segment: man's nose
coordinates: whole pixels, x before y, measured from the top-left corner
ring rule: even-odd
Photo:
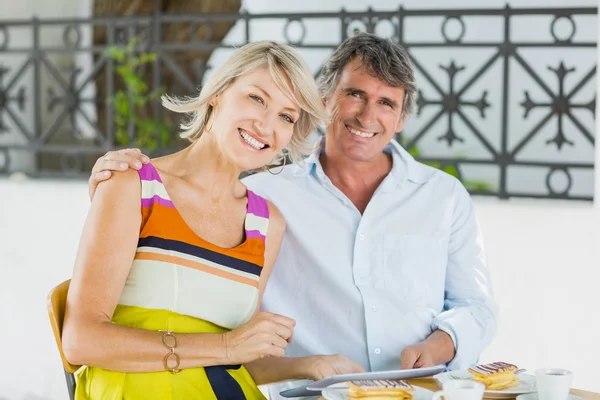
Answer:
[[[370,103],[365,103],[361,109],[357,117],[358,120],[365,129],[370,129],[368,128],[376,124],[377,122],[375,106]]]

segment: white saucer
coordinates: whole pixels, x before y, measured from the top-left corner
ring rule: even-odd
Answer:
[[[519,380],[519,385],[500,390],[492,390],[486,389],[484,393],[484,398],[488,399],[515,399],[516,396],[525,394],[536,393],[536,377],[532,375],[523,373],[518,374]],[[469,380],[473,378],[473,375],[466,369],[457,371],[446,372],[435,375],[434,378],[441,384],[447,381],[459,379],[464,379]]]
[[[539,400],[538,395],[537,393],[528,393],[530,394],[525,394],[517,396],[515,400]],[[566,400],[584,400],[584,399],[578,396],[573,395],[569,395]]]

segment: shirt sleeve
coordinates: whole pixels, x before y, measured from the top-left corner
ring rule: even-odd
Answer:
[[[470,195],[458,180],[455,187],[456,201],[449,241],[448,258],[445,286],[444,311],[435,318],[431,329],[445,331],[453,340],[456,353],[454,358],[447,367],[452,370],[468,368],[478,362],[480,354],[496,334],[497,307],[493,298],[493,292],[481,233]]]

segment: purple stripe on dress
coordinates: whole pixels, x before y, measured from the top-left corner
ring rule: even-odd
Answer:
[[[142,201],[142,206],[143,208],[150,207],[155,203],[171,208],[175,208],[173,203],[169,200],[164,199],[157,195],[155,195],[151,198],[142,198],[141,203]]]
[[[162,181],[157,171],[154,166],[150,163],[146,164],[143,164],[141,169],[138,172],[140,176],[141,180],[148,181],[152,181],[154,180],[162,183]]]
[[[248,201],[247,212],[255,215],[260,217],[269,218],[268,205],[265,199],[249,190],[248,191]]]
[[[260,233],[260,231],[256,230],[246,230],[246,237],[250,239],[253,238],[258,238],[264,241],[265,241],[265,236]]]

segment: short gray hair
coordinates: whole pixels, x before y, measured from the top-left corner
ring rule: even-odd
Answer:
[[[324,66],[318,79],[319,92],[322,98],[328,98],[335,88],[342,70],[348,63],[357,58],[361,60],[361,65],[367,68],[371,75],[393,87],[402,87],[405,92],[402,112],[402,116],[405,120],[415,112],[416,104],[415,95],[417,90],[414,75],[414,70],[408,54],[405,49],[390,40],[367,33],[360,33],[346,40],[336,49]]]

